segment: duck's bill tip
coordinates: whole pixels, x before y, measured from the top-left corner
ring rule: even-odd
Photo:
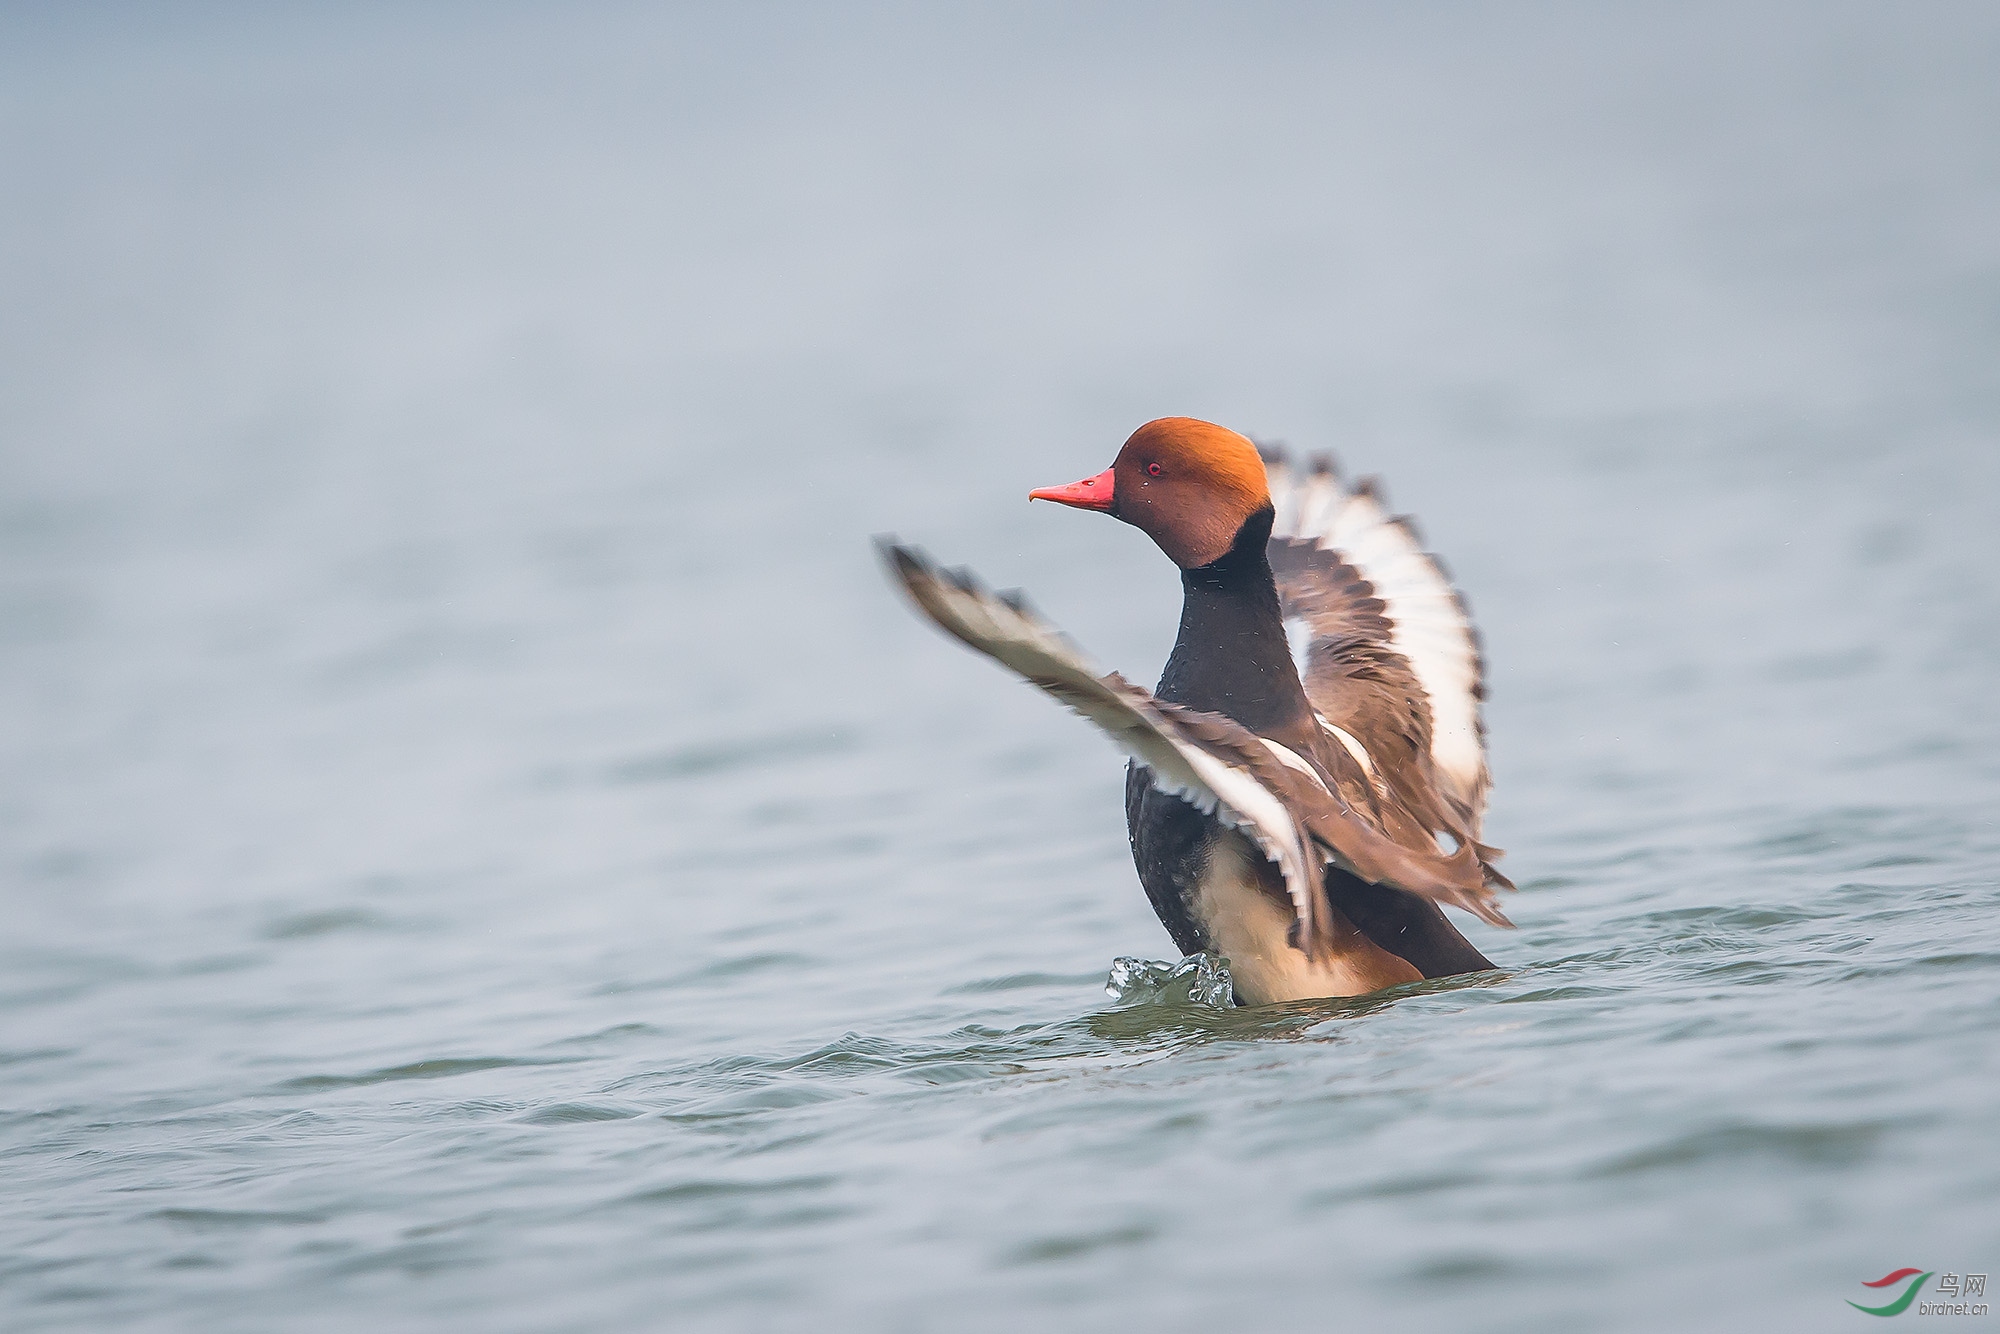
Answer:
[[[1109,512],[1113,509],[1115,484],[1114,471],[1108,468],[1099,474],[1067,485],[1035,489],[1029,493],[1029,500],[1046,500],[1081,509]]]

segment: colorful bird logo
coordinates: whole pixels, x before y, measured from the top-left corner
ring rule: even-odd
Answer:
[[[1899,1315],[1911,1305],[1925,1281],[1931,1277],[1934,1271],[1921,1271],[1912,1267],[1905,1267],[1892,1272],[1877,1280],[1863,1284],[1870,1288],[1884,1288],[1915,1276],[1899,1296],[1887,1304],[1877,1307],[1864,1306],[1852,1301],[1847,1304],[1866,1314],[1887,1317]]]

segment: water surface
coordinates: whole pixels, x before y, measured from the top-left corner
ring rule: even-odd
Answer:
[[[2000,1268],[1993,1028],[2000,1015],[2000,540],[2000,28],[1986,9],[1729,8],[1648,19],[1593,11],[1154,10],[565,12],[9,13],[1,46],[0,619],[0,1324],[45,1329],[1827,1329],[1886,1271]],[[1381,472],[1465,585],[1487,638],[1495,805],[1519,931],[1465,928],[1501,971],[1362,1000],[1225,1012],[1153,988],[1106,996],[1113,959],[1168,951],[1129,868],[1116,755],[1081,724],[916,622],[875,570],[867,536],[890,529],[1034,597],[1107,665],[1150,679],[1170,646],[1178,592],[1167,564],[1132,530],[1021,501],[1027,488],[1095,472],[1140,420],[1199,414]]]

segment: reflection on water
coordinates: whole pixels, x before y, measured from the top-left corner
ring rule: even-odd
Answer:
[[[1895,1264],[1980,1272],[1996,1259],[1989,1039],[2000,978],[2000,716],[1989,705],[2000,640],[2000,327],[2000,27],[1984,6],[1903,12],[1774,6],[1665,12],[951,11],[15,13],[2,17],[0,366],[0,960],[0,1323],[11,1329],[879,1329],[1440,1327],[1817,1329]],[[1119,758],[1087,728],[918,624],[879,579],[867,536],[893,529],[1032,598],[1106,664],[1148,680],[1172,641],[1173,572],[1129,530],[1025,506],[1026,489],[1098,468],[1133,425],[1166,412],[1203,415],[1383,474],[1470,592],[1492,667],[1495,809],[1519,931],[1467,927],[1499,969],[1354,1000],[1235,1010],[1218,961],[1146,962],[1167,947],[1129,868]]]

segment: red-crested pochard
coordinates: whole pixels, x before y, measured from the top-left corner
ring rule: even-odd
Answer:
[[[1163,418],[1140,427],[1105,471],[1073,484],[1033,491],[1030,497],[1108,514],[1145,531],[1181,570],[1184,600],[1177,641],[1154,693],[1094,669],[1071,642],[1029,609],[1018,593],[991,594],[966,573],[941,571],[920,550],[884,541],[890,568],[921,610],[946,631],[1003,664],[1098,725],[1131,757],[1126,786],[1127,823],[1139,880],[1182,954],[1210,951],[1225,956],[1241,1004],[1364,994],[1397,984],[1494,967],[1438,910],[1446,902],[1504,927],[1494,890],[1513,886],[1493,867],[1500,851],[1479,841],[1487,788],[1479,643],[1464,604],[1407,519],[1388,515],[1372,483],[1347,488],[1324,457],[1303,472],[1231,430],[1190,418]]]

